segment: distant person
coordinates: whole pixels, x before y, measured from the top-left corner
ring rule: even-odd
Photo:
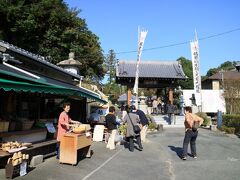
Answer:
[[[60,151],[60,143],[61,139],[64,135],[70,128],[71,126],[75,126],[72,124],[80,124],[80,122],[72,120],[69,116],[68,113],[70,110],[71,104],[68,102],[67,102],[63,104],[63,110],[60,115],[58,120],[58,124],[57,139],[58,142],[57,147],[57,159],[59,159]]]
[[[153,109],[153,114],[158,114],[158,102],[155,98],[152,103]]]
[[[128,109],[128,105],[123,106],[125,105],[123,105],[121,108],[121,119],[125,119],[124,118],[127,114],[126,108],[127,109]]]
[[[152,113],[153,106],[151,98],[152,97],[148,97],[146,104],[147,104],[147,111],[150,116]]]
[[[135,133],[133,129],[133,125],[137,125],[140,124],[140,119],[138,115],[132,112],[133,110],[126,109],[127,111],[127,115],[123,118],[123,122],[125,125],[125,123],[127,124],[127,128],[126,137],[129,142],[129,151],[133,152],[134,150],[134,140],[135,138],[138,145],[140,151],[144,150],[143,149],[141,141],[140,132],[139,133]]]
[[[168,119],[170,126],[172,123],[172,119],[174,114],[174,110],[175,108],[173,104],[172,105],[171,101],[169,101],[166,107],[167,109]]]
[[[165,106],[166,106],[163,100],[161,103],[161,113],[164,114],[165,114],[166,110]]]
[[[148,119],[145,114],[142,110],[138,109],[133,105],[132,107],[131,105],[132,113],[134,113],[138,115],[140,119],[140,123],[142,124],[142,129],[140,133],[142,143],[143,142],[147,141],[146,140],[146,136],[149,123]]]
[[[96,110],[94,111],[90,114],[89,121],[92,122],[98,122],[100,119],[100,114],[98,114]]]
[[[158,114],[162,113],[162,104],[161,97],[158,97],[157,100],[157,114]]]
[[[115,149],[115,139],[117,132],[117,128],[118,122],[116,120],[115,112],[115,108],[116,107],[113,106],[109,107],[109,112],[106,116],[105,118],[106,122],[106,126],[108,129],[110,133],[110,138],[109,136],[108,142],[106,147],[110,149],[111,150]]]
[[[185,129],[185,135],[183,143],[183,152],[182,159],[185,160],[186,160],[188,148],[189,141],[190,142],[191,154],[193,158],[197,158],[196,147],[196,140],[198,135],[198,131],[197,129],[193,129],[194,122],[198,122],[199,126],[203,123],[203,119],[200,117],[194,114],[192,114],[192,108],[189,106],[188,106],[184,108],[185,112],[185,123],[184,121]]]

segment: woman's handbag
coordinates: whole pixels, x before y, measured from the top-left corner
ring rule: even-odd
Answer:
[[[133,127],[134,131],[136,134],[140,133],[141,129],[139,125],[134,125]]]
[[[128,113],[128,116],[130,120],[133,127],[133,130],[135,134],[139,134],[141,130],[140,126],[137,124],[138,125],[134,125]]]

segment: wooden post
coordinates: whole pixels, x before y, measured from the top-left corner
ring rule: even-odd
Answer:
[[[129,107],[131,104],[130,99],[131,101],[131,89],[128,85],[127,90],[127,103]]]
[[[173,103],[173,89],[171,87],[169,90],[169,100],[171,103],[172,105]]]

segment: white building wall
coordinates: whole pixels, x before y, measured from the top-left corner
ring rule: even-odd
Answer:
[[[196,104],[199,108],[200,111],[202,108],[202,112],[212,113],[216,113],[218,110],[224,112],[225,114],[226,110],[226,107],[225,100],[223,96],[223,90],[201,90],[201,93],[197,93],[193,90],[183,90],[184,105],[187,106],[192,106],[192,102],[190,99],[192,96],[192,94],[195,94],[196,102]]]

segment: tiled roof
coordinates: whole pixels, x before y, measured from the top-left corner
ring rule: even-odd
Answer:
[[[62,68],[47,61],[48,60],[44,57],[36,54],[34,54],[30,52],[13,45],[1,40],[0,41],[0,47],[8,49],[8,50],[21,55],[31,59],[32,60],[53,68],[59,71],[72,76],[78,79],[81,79],[81,76],[73,73]]]
[[[219,72],[209,77],[208,79],[215,80],[227,79],[232,80],[240,80],[240,72],[236,71],[229,71],[225,72]]]
[[[142,78],[170,78],[181,79],[185,79],[187,78],[183,72],[181,64],[180,65],[178,61],[173,61],[169,62],[165,61],[140,61],[139,66],[139,77]],[[136,73],[136,66],[137,62],[135,61],[119,61],[117,65],[116,72],[116,76],[119,77],[135,77]]]

